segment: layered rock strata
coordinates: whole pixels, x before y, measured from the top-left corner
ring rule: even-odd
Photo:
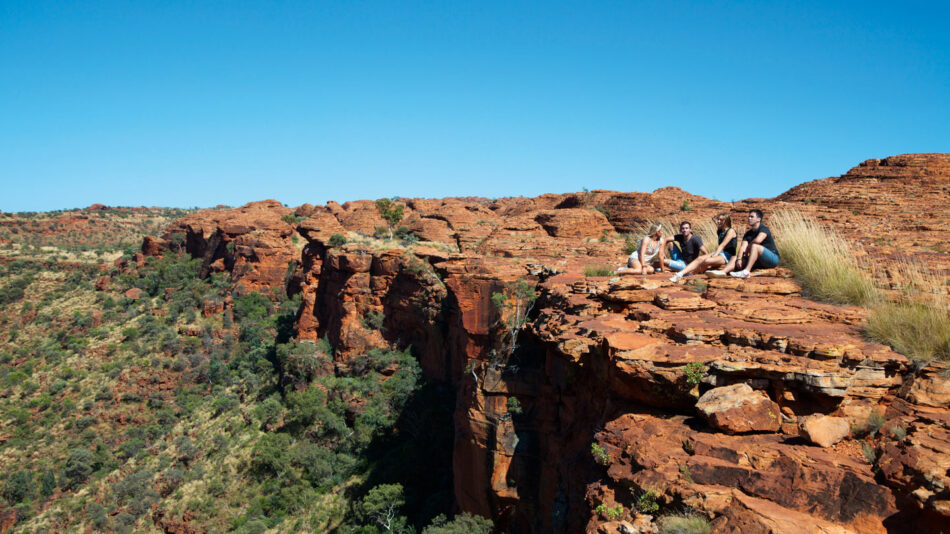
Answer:
[[[405,199],[405,225],[423,241],[409,246],[364,237],[383,224],[371,202],[302,206],[293,212],[270,200],[234,210],[192,214],[171,227],[158,249],[180,246],[203,260],[204,272],[226,271],[243,290],[286,291],[303,296],[297,327],[299,339],[329,338],[338,368],[375,345],[412,346],[428,379],[451,383],[456,389],[453,477],[458,508],[491,517],[501,532],[650,532],[657,515],[688,511],[708,517],[715,532],[929,532],[950,521],[950,380],[944,364],[919,367],[887,347],[865,341],[860,332],[865,310],[817,303],[802,297],[799,286],[785,269],[767,270],[748,280],[693,277],[683,286],[666,281],[667,275],[600,277],[584,275],[623,262],[621,233],[649,218],[681,218],[686,199],[690,219],[766,204],[761,200],[728,205],[667,188],[651,193],[594,192],[523,199]],[[894,227],[850,224],[852,217],[874,217],[888,207],[876,202],[834,204],[837,187],[847,200],[864,185],[875,185],[877,198],[947,193],[947,155],[916,155],[869,161],[839,179],[806,183],[767,205],[788,203],[813,212],[873,246],[875,235]],[[510,294],[517,280],[529,281],[538,298],[511,354],[499,349],[505,333],[493,294]],[[931,208],[936,236],[948,221],[947,208]],[[932,265],[946,265],[946,254],[933,251]],[[349,243],[330,242],[334,233],[348,237]],[[382,316],[381,328],[366,319]]]

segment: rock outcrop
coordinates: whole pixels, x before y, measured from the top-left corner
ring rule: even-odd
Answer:
[[[586,276],[593,268],[617,266],[623,259],[621,233],[647,218],[708,217],[719,211],[746,211],[753,203],[726,204],[667,188],[650,193],[589,192],[524,199],[405,199],[405,225],[421,242],[387,242],[368,237],[382,222],[370,201],[288,209],[271,200],[232,210],[203,212],[181,219],[165,234],[166,247],[180,246],[203,261],[203,273],[227,272],[244,291],[279,289],[302,294],[296,334],[301,339],[329,338],[337,367],[376,345],[412,346],[427,377],[455,387],[453,474],[456,504],[462,510],[491,517],[499,530],[521,532],[614,532],[655,525],[638,505],[646,494],[655,501],[654,516],[688,509],[709,519],[714,532],[928,532],[950,522],[950,381],[945,364],[913,365],[904,356],[861,337],[864,310],[808,301],[788,271],[778,267],[746,280],[695,277],[685,285],[672,284],[665,275]],[[918,248],[933,247],[946,232],[949,155],[908,155],[866,162],[844,176],[803,184],[775,200],[808,210],[871,246],[876,238],[907,229],[907,216],[875,219],[905,202],[928,227],[915,226]],[[526,280],[538,296],[512,350],[501,344],[506,333],[493,294],[516,298],[514,282]],[[923,259],[946,266],[946,253],[933,250]],[[620,518],[597,513],[598,505],[620,510]],[[922,194],[933,202],[908,202]],[[331,240],[334,233],[347,237],[347,243]]]

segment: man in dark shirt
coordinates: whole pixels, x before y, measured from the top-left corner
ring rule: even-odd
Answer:
[[[670,255],[665,259],[664,264],[673,271],[679,271],[683,269],[690,263],[701,255],[706,255],[708,252],[699,236],[692,234],[691,229],[691,223],[687,221],[683,221],[680,225],[680,233],[670,237],[664,238],[662,246],[670,246]],[[678,244],[679,248],[671,244],[674,242]]]
[[[741,247],[737,255],[735,267],[738,270],[729,274],[738,278],[749,278],[751,269],[758,269],[771,268],[777,266],[779,262],[779,255],[771,231],[762,222],[763,214],[761,210],[755,209],[750,211],[748,218],[749,230],[743,235]]]

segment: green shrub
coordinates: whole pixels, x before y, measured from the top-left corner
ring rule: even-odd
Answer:
[[[611,462],[611,457],[602,446],[595,442],[591,444],[591,453],[596,463],[597,463],[603,466],[609,466]]]
[[[294,215],[293,213],[289,213],[282,216],[281,219],[284,222],[294,225],[298,224],[307,218],[307,217]]]
[[[290,451],[292,440],[290,435],[283,433],[266,433],[260,437],[252,450],[250,467],[262,480],[271,477],[283,477],[290,467]]]
[[[331,247],[339,247],[345,245],[347,241],[346,237],[339,233],[333,233],[330,237],[327,244]]]
[[[226,394],[228,395],[217,396],[212,403],[212,411],[214,416],[218,416],[237,407],[240,403],[238,397],[232,394]]]
[[[659,505],[656,500],[657,496],[655,492],[651,490],[644,492],[637,498],[636,505],[637,510],[645,514],[652,514],[659,510]]]
[[[692,211],[693,208],[689,199],[684,199],[682,203],[681,202],[680,210],[684,212],[687,212]]]
[[[277,398],[272,396],[255,406],[254,413],[262,428],[274,425],[280,421],[284,409],[280,402]]]
[[[488,534],[492,531],[493,525],[492,521],[481,516],[464,513],[455,516],[451,521],[447,520],[445,516],[441,514],[432,519],[431,524],[424,529],[422,534]]]
[[[0,491],[0,495],[11,505],[15,505],[21,502],[31,499],[35,492],[35,484],[32,474],[28,471],[22,469],[6,476]]]
[[[622,505],[618,505],[611,507],[606,506],[603,502],[595,508],[595,512],[607,520],[614,521],[623,517],[624,511]]]
[[[74,489],[80,485],[98,468],[99,464],[93,453],[87,449],[83,448],[77,448],[69,451],[64,470],[64,475],[66,478],[66,489]]]
[[[523,413],[523,410],[520,401],[515,397],[509,397],[507,400],[506,405],[508,413],[512,415],[519,415]]]
[[[365,328],[372,330],[383,331],[384,327],[383,327],[385,320],[385,314],[380,311],[368,311],[362,319],[362,323]]]
[[[690,362],[683,367],[686,382],[691,386],[695,386],[701,383],[701,382],[707,373],[707,367],[705,363],[701,362]]]

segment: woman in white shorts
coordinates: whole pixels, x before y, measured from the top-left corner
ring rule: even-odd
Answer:
[[[661,224],[654,224],[649,228],[650,234],[643,237],[638,250],[629,255],[626,267],[634,272],[638,272],[641,274],[651,274],[655,271],[662,271],[662,266],[664,257],[661,245],[663,229]]]

